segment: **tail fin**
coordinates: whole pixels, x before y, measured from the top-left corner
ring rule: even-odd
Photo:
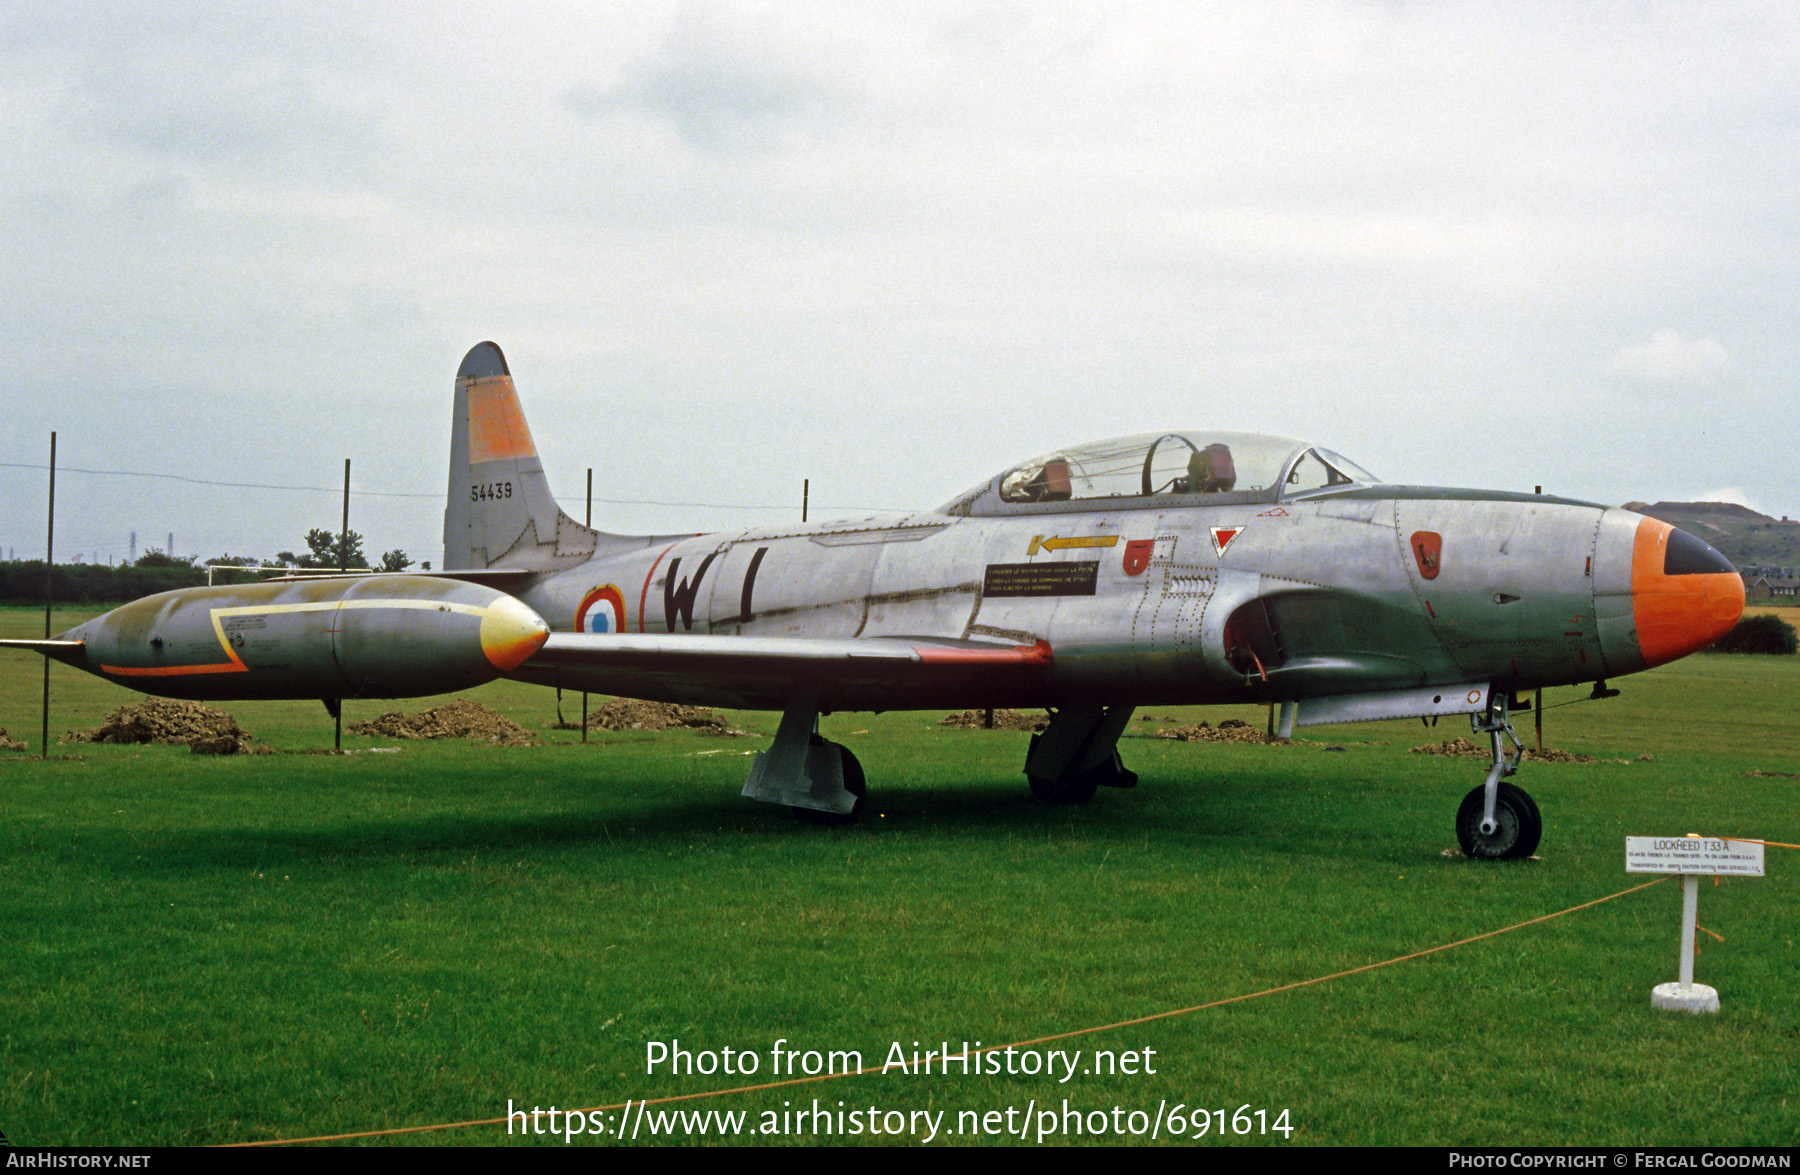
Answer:
[[[503,354],[496,344],[484,341],[467,352],[457,373],[444,534],[444,570],[471,570],[499,567],[551,570],[585,560],[595,552],[599,533],[572,520],[559,508],[551,494]]]

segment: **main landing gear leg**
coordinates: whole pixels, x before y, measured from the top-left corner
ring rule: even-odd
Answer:
[[[865,774],[855,756],[844,746],[824,739],[815,732],[819,713],[816,690],[791,700],[783,715],[771,749],[757,754],[741,794],[751,798],[821,814],[826,818],[847,822],[859,816],[866,794]]]
[[[1509,719],[1510,694],[1494,688],[1485,712],[1470,715],[1472,733],[1488,735],[1494,760],[1484,784],[1472,790],[1461,803],[1456,820],[1457,838],[1466,857],[1484,859],[1513,859],[1529,857],[1538,846],[1542,831],[1541,815],[1535,803],[1525,791],[1501,779],[1516,772],[1523,755],[1523,745]],[[1513,748],[1509,755],[1501,738],[1511,741]]]
[[[1135,710],[1132,706],[1103,707],[1090,703],[1077,703],[1054,710],[1048,729],[1032,737],[1025,768],[1033,795],[1046,802],[1086,803],[1100,786],[1127,788],[1135,786],[1138,776],[1125,768],[1115,746]]]

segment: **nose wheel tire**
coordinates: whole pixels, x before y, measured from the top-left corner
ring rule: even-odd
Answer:
[[[1503,782],[1498,785],[1495,808],[1496,830],[1491,834],[1483,834],[1481,827],[1485,804],[1485,785],[1474,788],[1462,801],[1456,817],[1457,838],[1463,852],[1468,858],[1494,860],[1527,858],[1536,850],[1542,835],[1542,819],[1536,804],[1526,792],[1511,784]]]

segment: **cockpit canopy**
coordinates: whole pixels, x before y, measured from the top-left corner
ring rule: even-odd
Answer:
[[[1379,483],[1372,474],[1331,451],[1295,439],[1250,433],[1189,431],[1135,434],[1052,451],[1018,465],[958,499],[945,512],[975,516],[1100,508],[1146,508],[1226,502],[1275,501],[1329,489]]]

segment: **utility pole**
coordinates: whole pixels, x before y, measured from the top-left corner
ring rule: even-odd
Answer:
[[[45,594],[44,639],[50,639],[52,627],[54,505],[56,457],[56,434],[53,430],[50,437],[49,480],[48,485],[46,551],[44,589]],[[49,700],[50,658],[47,654],[43,659],[41,758],[47,761],[49,746],[49,721],[48,714]]]
[[[347,571],[348,547],[348,524],[351,460],[347,457],[344,461],[344,470],[341,523],[339,547],[339,571]],[[334,750],[341,753],[342,717],[342,700],[338,699],[338,704],[334,709]]]
[[[347,571],[348,547],[348,524],[351,460],[347,457],[344,462],[344,473],[342,503],[342,512],[339,547],[339,571]]]
[[[1543,692],[1541,686],[1535,690],[1533,707],[1536,742],[1536,750],[1541,755],[1543,751]],[[1534,487],[1534,494],[1541,494],[1543,488],[1539,485]]]
[[[593,472],[592,467],[588,467],[586,473],[586,508],[584,525],[592,530],[592,504]],[[581,741],[585,744],[588,740],[588,706],[589,696],[587,691],[583,689],[582,694],[581,729]]]

